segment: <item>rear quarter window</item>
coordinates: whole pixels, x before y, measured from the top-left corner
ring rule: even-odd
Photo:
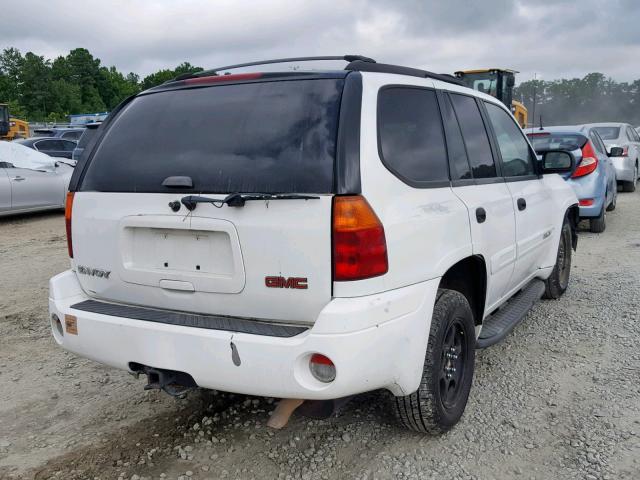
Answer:
[[[423,88],[398,86],[382,88],[378,96],[378,128],[379,150],[382,161],[388,169],[406,183],[413,186],[435,186],[449,180],[446,149],[442,122],[435,91]]]
[[[176,192],[160,185],[168,176],[190,176],[195,186],[184,191],[204,193],[260,192],[269,193],[332,193],[339,108],[344,79],[313,79],[231,84],[157,92],[140,96],[131,101],[114,120],[99,144],[81,182],[80,190],[119,192]]]

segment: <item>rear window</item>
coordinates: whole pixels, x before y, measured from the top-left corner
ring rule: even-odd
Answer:
[[[190,191],[205,193],[258,192],[271,193],[331,193],[333,189],[333,173],[340,101],[344,79],[316,79],[238,84],[167,91],[144,95],[133,100],[116,118],[99,145],[82,181],[81,190],[120,192],[160,192],[175,191],[162,186],[163,180],[170,176],[190,176],[195,186]]]
[[[599,134],[603,140],[613,140],[618,138],[620,133],[620,127],[595,127],[595,129]]]
[[[586,137],[582,135],[576,134],[550,133],[535,133],[527,135],[533,146],[536,152],[551,150],[565,150],[570,151],[580,149],[586,142]]]
[[[429,182],[449,181],[446,150],[442,123],[436,97],[435,91],[420,88],[396,87],[381,89],[378,99],[378,119],[380,152],[385,165],[404,181],[415,186],[427,186]]]
[[[54,133],[52,130],[36,129],[33,133],[33,137],[49,137],[54,135]]]

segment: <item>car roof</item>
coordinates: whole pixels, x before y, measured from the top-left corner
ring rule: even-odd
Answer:
[[[590,123],[582,125],[584,127],[617,127],[630,126],[629,124],[621,122],[601,122],[597,123]]]

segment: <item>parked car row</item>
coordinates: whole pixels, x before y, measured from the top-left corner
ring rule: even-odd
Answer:
[[[77,161],[83,149],[99,126],[101,122],[89,123],[83,127],[61,127],[43,128],[35,129],[32,137],[24,139],[15,140],[15,142],[50,156],[72,160],[74,165]]]
[[[627,124],[621,123],[596,123],[574,126],[554,126],[542,128],[526,133],[539,156],[550,150],[562,150],[572,153],[576,161],[570,171],[561,175],[572,186],[579,200],[580,218],[589,220],[591,232],[602,233],[606,227],[606,213],[615,210],[619,185],[624,192],[635,192],[639,172],[640,138],[637,131]]]

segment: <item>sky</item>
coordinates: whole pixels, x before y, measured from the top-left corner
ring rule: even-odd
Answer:
[[[126,74],[131,71],[143,76],[163,68],[173,68],[184,61],[207,68],[262,59],[296,56],[362,54],[385,63],[393,63],[445,73],[468,68],[497,67],[519,70],[518,81],[530,80],[534,75],[545,80],[580,77],[595,70],[622,82],[640,78],[640,0],[634,0],[323,0],[148,0],[57,0],[53,1],[19,0],[19,11],[0,17],[0,48],[15,47],[24,52],[31,51],[51,59],[78,47],[85,47],[106,66],[113,65]]]

